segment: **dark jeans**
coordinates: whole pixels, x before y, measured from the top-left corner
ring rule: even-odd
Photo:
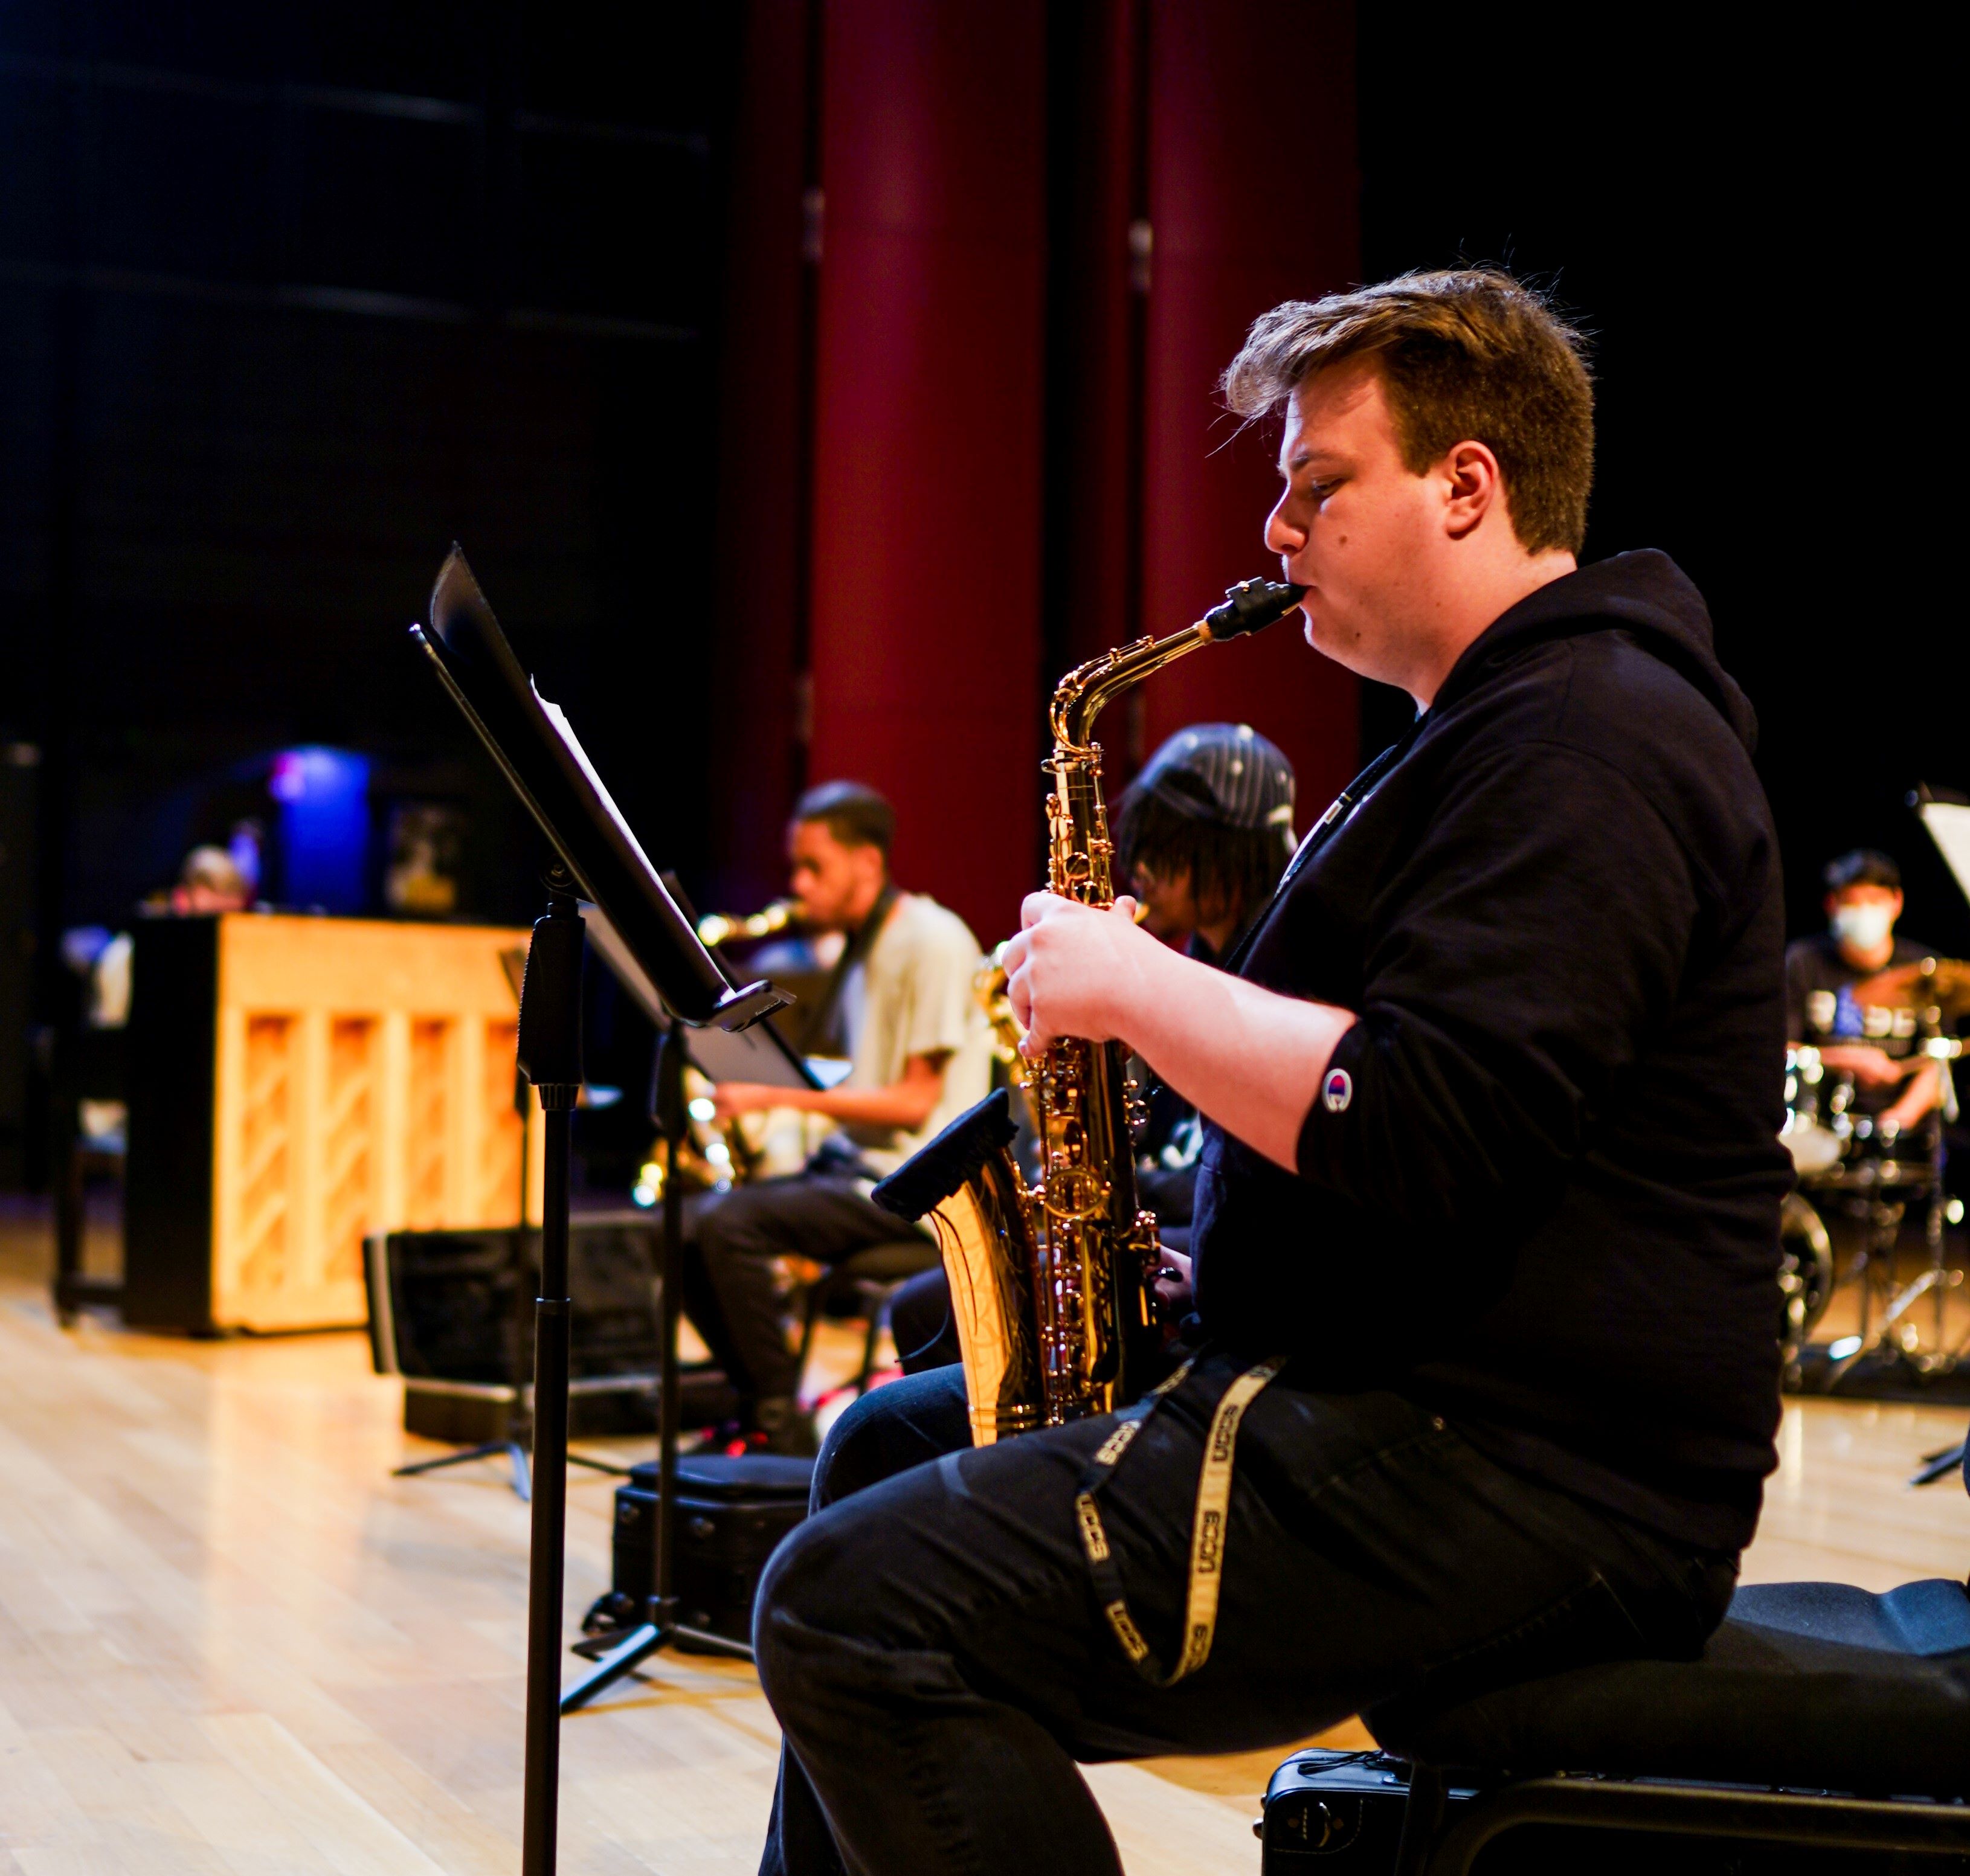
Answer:
[[[889,1324],[900,1365],[907,1375],[958,1362],[961,1355],[951,1309],[948,1279],[941,1267],[926,1271],[905,1282],[889,1299]]]
[[[1088,1876],[1120,1868],[1104,1819],[1073,1762],[1277,1748],[1370,1708],[1399,1728],[1403,1704],[1464,1697],[1486,1687],[1604,1657],[1693,1655],[1722,1614],[1734,1579],[1734,1560],[1698,1553],[1492,1463],[1438,1419],[1394,1394],[1324,1395],[1276,1381],[1250,1408],[1240,1433],[1216,1643],[1205,1666],[1172,1690],[1154,1688],[1126,1662],[1096,1607],[1071,1508],[1084,1461],[1113,1424],[1104,1417],[974,1450],[967,1446],[961,1373],[948,1367],[893,1383],[857,1402],[833,1428],[816,1469],[814,1514],[777,1551],[761,1587],[754,1623],[759,1673],[786,1742],[762,1876],[941,1872]],[[1153,1414],[1102,1494],[1102,1514],[1137,1622],[1162,1660],[1175,1658],[1204,1426],[1237,1365],[1211,1358]]]
[[[800,1380],[797,1357],[788,1345],[774,1265],[775,1259],[795,1254],[833,1266],[860,1251],[922,1236],[915,1228],[875,1206],[852,1179],[805,1173],[736,1187],[727,1194],[688,1201],[682,1303],[685,1312],[745,1402],[792,1396]]]

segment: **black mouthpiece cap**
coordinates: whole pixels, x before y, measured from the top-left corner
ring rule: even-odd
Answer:
[[[1252,579],[1228,588],[1224,603],[1206,613],[1204,618],[1214,640],[1218,641],[1259,631],[1276,622],[1296,605],[1305,591],[1305,586]]]

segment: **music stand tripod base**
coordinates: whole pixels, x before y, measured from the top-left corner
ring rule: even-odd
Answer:
[[[511,1462],[512,1491],[523,1503],[532,1501],[531,1461],[527,1447],[517,1440],[490,1443],[394,1469],[390,1475],[395,1478],[411,1477],[485,1459],[506,1456]],[[565,1455],[565,1462],[619,1477],[630,1477],[632,1469],[572,1452]]]
[[[651,1598],[645,1621],[595,1658],[593,1666],[567,1686],[562,1693],[560,1709],[564,1715],[579,1709],[602,1689],[632,1672],[649,1656],[676,1642],[688,1642],[694,1650],[751,1661],[755,1657],[749,1644],[678,1622],[675,1618],[676,1598],[669,1598],[668,1608],[662,1598]]]

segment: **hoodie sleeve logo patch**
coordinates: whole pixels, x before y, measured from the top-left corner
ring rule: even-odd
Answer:
[[[1324,1082],[1321,1097],[1325,1105],[1329,1112],[1338,1113],[1347,1108],[1352,1100],[1352,1080],[1345,1069],[1334,1069],[1328,1074]]]

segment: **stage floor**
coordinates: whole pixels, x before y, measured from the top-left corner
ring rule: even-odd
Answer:
[[[0,1876],[511,1876],[519,1861],[527,1513],[491,1463],[421,1480],[392,1480],[392,1465],[438,1450],[402,1434],[397,1388],[373,1376],[359,1334],[200,1343],[129,1335],[95,1320],[63,1335],[47,1306],[45,1213],[0,1211]],[[562,1870],[600,1876],[754,1870],[772,1787],[777,1734],[749,1667],[671,1657],[563,1729]],[[1777,1477],[1747,1579],[1835,1577],[1880,1590],[1916,1576],[1959,1576],[1970,1562],[1970,1505],[1955,1482],[1913,1492],[1903,1482],[1923,1453],[1962,1436],[1961,1410],[1813,1401],[1788,1402]],[[1257,1868],[1250,1825],[1266,1777],[1284,1752],[1090,1769],[1132,1876],[1207,1876]],[[567,1629],[607,1583],[612,1479],[571,1472]],[[853,1338],[840,1334],[823,1358],[853,1367]],[[594,1443],[593,1450],[642,1457],[636,1443]]]

